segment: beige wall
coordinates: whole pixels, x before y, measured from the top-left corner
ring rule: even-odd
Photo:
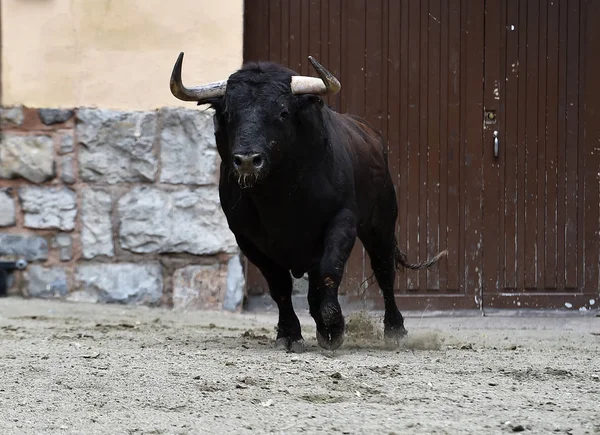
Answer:
[[[243,41],[243,0],[2,0],[2,67],[3,105],[22,104],[31,107],[68,107],[91,106],[122,109],[150,109],[165,106],[194,105],[177,101],[170,93],[168,83],[171,69],[180,51],[185,51],[183,81],[188,84],[225,78],[241,65]]]

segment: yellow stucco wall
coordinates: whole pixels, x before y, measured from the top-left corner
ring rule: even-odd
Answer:
[[[2,67],[3,105],[22,104],[31,107],[70,107],[91,106],[120,109],[152,109],[157,107],[191,105],[177,100],[170,94],[168,83],[171,69],[180,51],[185,51],[183,79],[186,85],[225,78],[241,65],[243,44],[243,0],[2,0]]]

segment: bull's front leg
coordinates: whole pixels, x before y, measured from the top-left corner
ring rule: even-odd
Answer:
[[[235,236],[241,250],[252,263],[257,266],[265,278],[268,284],[271,296],[278,306],[279,314],[278,328],[276,343],[276,347],[284,347],[290,351],[299,353],[304,351],[304,342],[301,332],[301,326],[292,304],[292,280],[289,271],[276,264],[255,247],[250,241],[240,236]]]
[[[338,299],[338,289],[342,278],[345,265],[350,255],[356,239],[356,226],[357,220],[355,215],[352,211],[345,209],[336,215],[328,227],[325,235],[323,255],[316,267],[309,272],[309,292],[308,296],[310,312],[316,323],[317,331],[317,340],[320,346],[326,349],[338,349],[343,342],[345,322]]]

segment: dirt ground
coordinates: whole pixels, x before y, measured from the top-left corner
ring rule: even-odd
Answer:
[[[304,313],[301,318],[309,348],[302,355],[292,354],[273,347],[275,315],[184,312],[156,309],[51,302],[11,298],[0,300],[0,433],[80,434],[293,433],[341,433],[345,434],[466,433],[600,433],[600,317],[527,318],[517,317],[407,318],[409,337],[396,349],[387,348],[380,337],[381,319],[358,314],[348,316],[349,334],[342,349],[331,353],[317,348],[312,320]]]

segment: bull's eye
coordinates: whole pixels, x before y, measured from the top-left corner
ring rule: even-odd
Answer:
[[[281,120],[284,120],[288,118],[289,114],[288,110],[284,109],[283,109],[279,115]]]

